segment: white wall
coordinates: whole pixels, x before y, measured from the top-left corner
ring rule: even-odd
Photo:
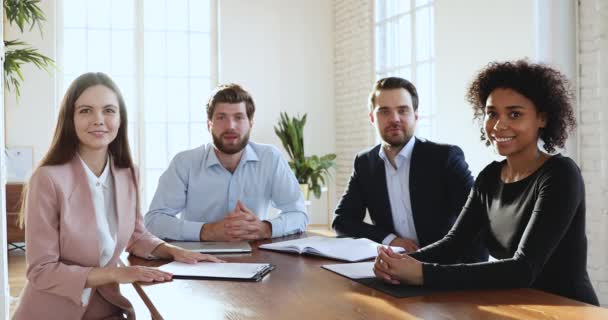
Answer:
[[[528,58],[532,61],[547,63],[559,69],[571,80],[571,84],[575,87],[577,78],[576,57],[576,4],[568,0],[523,0],[501,1],[473,0],[461,1],[436,0],[436,31],[437,87],[438,117],[437,140],[460,145],[475,175],[492,160],[500,159],[492,150],[479,141],[479,126],[472,122],[472,109],[465,99],[466,89],[477,72],[489,62]],[[578,160],[576,132],[570,138],[563,153]]]
[[[555,67],[563,73],[569,80],[572,88],[578,87],[578,76],[577,53],[578,48],[577,39],[577,2],[569,0],[536,0],[536,14],[537,18],[536,29],[536,60],[549,64]],[[561,150],[562,153],[572,158],[578,163],[580,163],[580,158],[578,142],[578,132],[576,131],[570,134],[564,150]],[[574,106],[578,119],[579,106],[577,102]],[[579,92],[574,92],[577,96]]]
[[[608,252],[605,247],[608,240],[608,125],[606,121],[608,117],[608,53],[608,0],[582,0],[579,11],[579,60],[580,64],[579,93],[580,100],[578,121],[579,127],[579,154],[581,159],[580,164],[585,184],[586,192],[587,236],[589,241],[588,250],[588,271],[600,302],[604,307],[608,306]]]
[[[436,54],[437,130],[437,140],[458,145],[463,149],[474,176],[490,162],[498,157],[479,140],[479,127],[476,122],[472,122],[472,108],[465,100],[466,89],[477,72],[489,62],[499,60],[509,60],[528,57],[535,58],[535,30],[534,1],[526,0],[493,1],[481,0],[456,1],[448,0],[437,0],[435,12]]]
[[[273,128],[279,117],[279,111],[287,111],[291,115],[308,113],[308,121],[305,134],[305,146],[307,154],[323,154],[335,152],[334,108],[333,99],[333,12],[331,2],[322,0],[301,1],[260,0],[256,1],[224,0],[219,2],[219,39],[220,43],[219,64],[219,82],[238,82],[250,90],[258,107],[252,139],[259,142],[280,145]],[[55,123],[55,109],[61,97],[57,97],[54,76],[28,66],[24,68],[26,80],[22,89],[22,96],[18,107],[12,97],[7,98],[7,146],[30,146],[34,148],[34,163],[38,162],[49,147]],[[22,39],[36,46],[43,54],[56,59],[55,1],[42,1],[42,7],[47,16],[44,37],[41,38],[37,30],[26,34]],[[330,192],[323,194],[321,200],[313,200],[310,207],[312,224],[327,224],[329,208],[335,207],[334,181],[329,184]],[[6,37],[10,39],[15,32],[9,30]]]
[[[367,104],[368,95],[375,80],[374,61],[374,33],[373,29],[374,21],[374,0],[334,0],[334,19],[335,91],[334,96],[335,101],[336,117],[335,127],[336,133],[336,149],[338,157],[337,162],[336,179],[337,187],[335,192],[338,197],[342,196],[346,188],[348,180],[352,173],[354,157],[356,153],[377,143],[375,139],[376,134],[369,120],[369,110]]]
[[[345,159],[369,144],[372,130],[365,119],[344,123],[344,119],[358,113],[365,114],[365,97],[373,81],[373,66],[365,61],[373,61],[372,21],[371,16],[372,0],[255,0],[220,0],[220,28],[219,81],[241,83],[251,91],[258,106],[253,136],[256,141],[280,145],[272,129],[278,118],[279,111],[286,110],[291,114],[308,112],[309,118],[305,139],[308,153],[323,154],[336,151],[339,140]],[[464,100],[465,90],[475,73],[490,61],[528,57],[554,63],[570,76],[578,72],[571,66],[572,54],[568,47],[575,36],[570,13],[562,10],[569,4],[569,0],[468,0],[464,1],[436,0],[436,58],[437,66],[438,140],[462,146],[474,174],[478,173],[495,156],[479,140],[478,126],[472,122],[472,109]],[[587,184],[589,221],[599,227],[590,229],[590,272],[604,304],[608,296],[606,254],[600,254],[606,239],[606,208],[605,183],[606,171],[605,140],[594,139],[598,133],[607,131],[597,119],[604,115],[606,80],[594,53],[606,28],[600,17],[606,17],[606,0],[584,0],[581,27],[584,36],[580,42],[583,71],[581,82],[583,106],[579,114],[582,166]],[[36,162],[48,148],[55,122],[55,107],[60,99],[55,94],[55,82],[52,76],[27,66],[20,105],[16,106],[12,95],[6,99],[6,146],[34,146]],[[55,1],[41,1],[47,16],[44,39],[36,30],[20,38],[35,45],[46,55],[56,58]],[[335,193],[341,194],[333,182],[330,186],[331,203],[328,208],[324,199],[312,203],[312,223],[325,223],[327,209],[335,208]],[[343,180],[347,178],[352,167],[352,159],[342,161]],[[358,128],[362,135],[350,135],[347,127]],[[345,134],[337,135],[334,127],[343,126]],[[343,106],[338,116],[334,110],[338,104]],[[10,39],[14,33],[8,30],[5,38]],[[602,41],[604,52],[608,52],[606,41]],[[603,2],[602,15],[597,10]],[[603,98],[595,97],[601,91]]]
[[[536,1],[524,0],[499,1],[475,0],[435,0],[436,67],[437,135],[434,140],[461,146],[472,171],[475,175],[492,160],[498,159],[492,150],[479,141],[479,126],[472,119],[472,107],[464,99],[467,86],[472,80],[477,71],[491,61],[536,57]],[[347,101],[342,112],[349,115],[358,114],[360,118],[364,118],[365,98],[373,83],[373,78],[358,75],[362,73],[373,73],[373,63],[370,70],[359,61],[363,59],[373,59],[373,39],[367,41],[366,35],[373,35],[372,0],[336,0],[336,39],[350,39],[356,46],[346,46],[340,41],[336,41],[337,48],[357,49],[340,57],[348,60],[351,65],[343,67],[346,71],[343,78],[341,69],[336,71],[336,80],[340,87],[336,87],[336,102]],[[349,149],[360,150],[371,144],[367,139],[347,139],[349,125],[336,122],[338,132],[345,132],[344,136],[338,135],[337,140],[343,143],[337,149]],[[339,173],[352,170],[352,162],[340,161]],[[341,173],[339,185],[344,185],[349,175]],[[360,126],[360,131],[368,130],[368,136],[372,131],[372,126]],[[336,67],[345,62],[336,60]],[[361,10],[369,13],[362,15]],[[341,108],[339,102],[336,107]]]
[[[23,66],[24,81],[21,87],[21,96],[18,104],[13,93],[8,94],[5,100],[6,106],[6,147],[32,147],[34,151],[34,163],[38,162],[44,154],[50,144],[55,125],[55,108],[59,102],[56,96],[54,73],[50,74],[39,70],[29,64]],[[6,40],[10,40],[18,38],[30,44],[42,53],[52,59],[56,59],[56,52],[55,11],[56,1],[41,1],[40,6],[46,15],[47,20],[44,26],[44,33],[42,37],[36,27],[30,32],[26,32],[22,35],[17,27],[6,27],[4,36]]]
[[[5,143],[4,130],[4,104],[0,100],[0,214],[0,240],[0,248],[7,248],[7,221],[5,213],[6,211],[5,187],[6,181],[6,174],[4,150]],[[2,250],[0,256],[0,318],[4,319],[8,318],[9,304],[9,292],[7,266],[7,250]],[[4,98],[4,94],[0,93],[0,97]]]
[[[14,94],[10,93],[5,96],[2,88],[2,112],[0,112],[0,159],[0,193],[0,248],[7,248],[6,237],[6,218],[5,187],[6,177],[5,173],[6,159],[3,151],[5,147],[33,147],[35,162],[40,159],[50,143],[55,121],[54,105],[56,104],[55,97],[55,86],[53,76],[26,64],[22,69],[25,80],[21,87],[21,97],[18,105]],[[4,40],[12,40],[18,38],[38,48],[41,53],[50,57],[55,58],[54,15],[54,1],[42,1],[40,6],[47,14],[44,39],[36,28],[31,32],[25,32],[22,36],[16,27],[6,27],[3,31]],[[0,259],[0,287],[1,291],[0,314],[0,319],[8,319],[9,309],[9,293],[6,249]]]
[[[257,106],[252,137],[254,141],[276,145],[283,149],[273,129],[279,118],[279,112],[286,111],[291,115],[307,113],[308,117],[304,137],[306,153],[321,155],[335,152],[333,64],[333,17],[332,2],[324,0],[259,0],[253,1],[231,0],[222,0],[219,4],[220,15],[219,20],[219,82],[234,82],[244,85],[251,93]],[[312,224],[328,224],[327,196],[330,196],[330,211],[335,207],[335,183],[332,179],[329,192],[322,195],[321,199],[313,201],[309,210]]]

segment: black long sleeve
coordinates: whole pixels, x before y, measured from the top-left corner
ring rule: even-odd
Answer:
[[[446,185],[447,189],[446,193],[449,200],[449,211],[457,218],[462,209],[468,202],[467,198],[474,186],[474,181],[467,164],[464,160],[464,153],[458,146],[451,146],[449,154],[446,169],[447,183]],[[481,232],[477,226],[471,229],[477,229],[476,233],[473,231],[467,234],[468,238],[462,240],[471,243],[468,249],[453,258],[461,262],[471,263],[484,261],[488,261],[488,251],[480,238]],[[474,205],[474,202],[468,205]]]
[[[585,216],[584,185],[579,169],[571,159],[557,155],[548,160],[534,173],[521,181],[505,184],[500,181],[500,170],[503,163],[492,163],[480,174],[465,206],[451,231],[442,240],[411,255],[423,262],[424,286],[455,289],[532,287],[596,305],[598,301],[589,280],[586,268],[587,241],[585,233]],[[485,230],[485,242],[491,254],[498,261],[470,264],[450,264],[456,253],[465,249],[480,230]]]

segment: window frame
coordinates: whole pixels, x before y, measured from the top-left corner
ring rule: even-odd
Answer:
[[[142,213],[145,213],[154,194],[148,194],[146,187],[148,183],[145,171],[147,167],[146,154],[146,127],[144,97],[144,81],[146,77],[144,73],[144,0],[133,0],[134,27],[133,25],[135,75],[133,79],[135,92],[133,97],[135,106],[130,107],[137,117],[129,119],[129,125],[136,124],[136,130],[132,132],[135,141],[130,141],[131,150],[134,161],[140,169],[139,187],[141,195]],[[64,89],[66,85],[64,78],[66,74],[61,67],[65,65],[64,56],[64,47],[65,41],[64,32],[66,28],[64,24],[64,0],[58,0],[55,8],[56,46],[56,63],[59,67],[55,79],[56,104],[54,108],[54,117],[57,117],[61,100],[64,94]],[[209,35],[210,39],[209,47],[210,63],[209,75],[210,91],[218,82],[219,65],[218,24],[218,0],[208,0],[210,7]],[[165,118],[167,152],[169,152],[168,126],[171,122]],[[186,125],[190,127],[193,122],[190,118]],[[171,30],[165,26],[162,31],[166,32]],[[170,159],[162,170],[167,170]],[[85,30],[95,29],[87,26]],[[187,74],[188,84],[191,78]],[[169,76],[163,75],[166,80]]]
[[[431,101],[421,101],[424,106],[428,108],[428,112],[418,113],[417,134],[420,127],[423,126],[429,127],[429,135],[424,138],[434,138],[437,134],[437,128],[436,123],[437,119],[436,92],[436,64],[434,18],[435,0],[429,0],[424,4],[418,6],[416,2],[420,0],[409,0],[410,6],[404,12],[396,13],[392,12],[378,20],[379,1],[387,5],[387,1],[401,1],[399,0],[374,0],[373,11],[373,28],[372,33],[374,53],[373,57],[374,75],[376,80],[388,76],[404,69],[409,69],[410,75],[409,79],[419,90],[418,78],[419,78],[417,70],[420,65],[429,64],[431,69],[430,78],[431,78],[428,98]],[[408,15],[410,16],[409,34],[410,38],[409,48],[410,62],[405,64],[397,65],[392,65],[384,68],[378,65],[378,49],[380,48],[378,42],[378,29],[384,27],[385,33],[383,41],[391,41],[386,35],[386,31],[391,24]],[[429,19],[429,32],[431,35],[430,50],[428,59],[419,60],[417,56],[417,23],[416,19],[420,10],[429,8],[431,19]],[[388,54],[396,55],[395,51],[396,43],[384,46],[390,49],[394,52]],[[418,93],[420,99],[420,89]]]

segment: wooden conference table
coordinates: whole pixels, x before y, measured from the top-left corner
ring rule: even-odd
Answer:
[[[311,320],[330,319],[542,319],[608,319],[608,310],[533,289],[520,289],[496,291],[474,291],[443,293],[411,298],[396,298],[323,269],[319,266],[339,262],[323,258],[257,249],[260,244],[271,242],[270,240],[252,242],[252,254],[236,255],[221,255],[222,259],[231,262],[265,262],[275,264],[276,268],[259,282],[244,282],[192,280],[174,280],[170,282],[148,285],[135,285],[136,289],[148,308],[153,319],[307,319]],[[159,266],[167,261],[147,261],[130,255],[129,263],[133,265]],[[308,236],[303,234],[274,240],[279,241]],[[138,298],[127,295],[130,300]]]

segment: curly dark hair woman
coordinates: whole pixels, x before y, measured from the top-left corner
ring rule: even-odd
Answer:
[[[549,67],[520,60],[512,62],[492,62],[477,75],[466,96],[474,106],[475,116],[482,121],[482,140],[486,140],[505,160],[491,163],[479,173],[468,199],[451,231],[441,240],[410,254],[399,254],[381,247],[373,269],[377,277],[392,284],[405,283],[445,289],[502,289],[528,287],[549,292],[598,306],[598,300],[587,274],[587,240],[585,230],[585,191],[582,176],[576,163],[566,156],[547,154],[564,145],[568,132],[575,124],[567,81],[560,72]],[[476,240],[480,235],[494,261],[469,264],[459,263],[462,255]],[[538,144],[542,138],[546,152],[542,151]]]
[[[483,122],[486,101],[491,92],[497,88],[509,88],[524,96],[533,102],[538,112],[546,113],[547,119],[546,127],[540,130],[540,139],[544,142],[543,146],[546,151],[551,153],[555,151],[555,147],[563,148],[568,135],[575,127],[576,123],[571,104],[572,96],[568,81],[563,74],[552,68],[542,64],[534,64],[524,60],[518,60],[510,62],[493,62],[487,65],[477,76],[470,86],[466,96],[467,100],[473,107],[476,119],[481,123]],[[481,130],[481,140],[489,144],[483,126]]]

